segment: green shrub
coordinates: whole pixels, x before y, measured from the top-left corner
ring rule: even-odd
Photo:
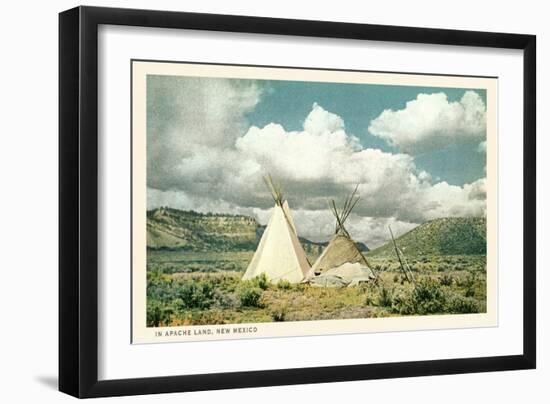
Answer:
[[[440,312],[444,311],[445,299],[445,295],[443,291],[435,280],[428,278],[419,281],[415,286],[411,295],[411,297],[417,310],[417,314],[428,314]]]
[[[261,307],[260,300],[263,291],[259,288],[253,287],[244,287],[240,292],[240,296],[241,306],[246,307]]]
[[[480,309],[478,302],[474,299],[470,297],[464,297],[458,294],[452,294],[447,300],[446,307],[448,312],[455,313],[460,313],[464,314],[471,313],[479,313]]]
[[[438,279],[440,283],[443,286],[451,286],[453,282],[453,277],[450,275],[447,274]]]
[[[289,290],[292,288],[292,284],[287,280],[280,280],[277,284],[277,288],[281,290]]]
[[[416,314],[416,309],[413,301],[410,294],[402,291],[393,296],[392,302],[391,309],[394,313],[405,315],[412,314]]]
[[[477,276],[475,272],[473,271],[469,271],[467,276],[465,280],[461,282],[461,286],[465,288],[464,295],[467,297],[473,297],[475,294],[475,287],[477,283]]]
[[[174,311],[172,307],[163,305],[163,304],[156,300],[148,299],[147,304],[146,310],[147,324],[148,327],[157,327],[164,324],[168,324],[170,322],[170,318]]]
[[[375,305],[375,302],[372,296],[371,295],[367,295],[365,299],[364,305],[365,304],[367,306],[371,306]]]
[[[410,294],[405,293],[401,293],[393,298],[393,301],[391,306],[393,311],[400,314],[414,314],[423,315],[444,312],[445,308],[446,297],[444,292],[436,281],[430,278],[423,278],[418,281]]]
[[[214,295],[216,288],[216,281],[211,279],[197,278],[193,278],[182,281],[176,281],[168,275],[161,274],[154,272],[147,273],[147,300],[162,302],[166,305],[171,304],[175,306],[178,310],[193,309],[204,309],[209,308],[214,301]]]
[[[215,291],[214,298],[217,306],[224,308],[235,308],[240,306],[240,299],[238,295],[234,292],[227,292],[219,289]]]
[[[385,287],[386,286],[382,286],[379,290],[378,298],[377,300],[378,306],[385,307],[391,307],[393,302],[393,291]]]
[[[176,294],[179,299],[181,299],[181,308],[184,309],[196,308],[203,309],[209,308],[213,302],[215,287],[214,282],[207,280],[193,279],[186,282],[180,283],[178,286]]]
[[[251,281],[253,285],[263,290],[267,290],[269,286],[270,283],[265,273],[261,273],[261,274],[252,279]]]

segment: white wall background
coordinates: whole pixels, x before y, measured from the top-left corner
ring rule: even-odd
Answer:
[[[0,245],[2,277],[0,283],[0,401],[9,403],[28,402],[68,402],[71,398],[56,391],[57,377],[57,31],[57,13],[78,4],[72,1],[43,2],[28,1],[4,3],[1,25],[0,102],[2,106],[0,144]],[[512,3],[465,0],[459,2],[398,0],[371,3],[348,0],[327,3],[286,0],[268,3],[256,0],[205,0],[184,2],[163,0],[151,1],[90,1],[89,5],[159,9],[296,18],[460,29],[530,33],[538,35],[538,182],[538,336],[538,370],[342,383],[119,398],[109,401],[153,403],[185,400],[189,403],[207,403],[215,401],[276,403],[303,400],[331,403],[346,399],[375,402],[440,403],[495,402],[547,402],[549,394],[544,384],[550,380],[549,317],[547,311],[550,306],[550,278],[545,268],[549,255],[550,233],[542,227],[549,224],[548,210],[542,208],[550,203],[546,172],[550,169],[550,162],[542,153],[548,148],[550,125],[545,114],[550,108],[550,102],[542,91],[549,90],[550,79],[545,73],[550,70],[550,31],[544,2],[528,0]]]

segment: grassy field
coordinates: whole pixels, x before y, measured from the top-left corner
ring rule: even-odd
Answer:
[[[147,250],[147,271],[158,271],[164,273],[175,273],[214,272],[229,271],[244,272],[253,255],[253,252],[211,252],[207,253],[164,250]]]
[[[322,288],[304,284],[292,285],[286,282],[271,285],[264,277],[248,281],[240,281],[253,252],[194,253],[171,251],[148,251],[147,278],[147,326],[164,326],[263,322],[361,318],[417,315],[486,312],[486,277],[485,256],[477,255],[431,256],[408,258],[416,280],[415,286],[407,281],[402,274],[397,260],[390,257],[366,257],[379,275],[378,281],[356,287],[338,288]]]
[[[304,284],[292,285],[284,281],[274,285],[262,277],[249,281],[241,281],[242,275],[252,256],[252,252],[195,253],[171,251],[148,251],[147,278],[147,326],[165,326],[211,324],[227,324],[259,322],[341,319],[418,315],[486,312],[486,282],[485,257],[472,255],[417,257],[408,259],[416,279],[416,284],[409,283],[400,271],[399,263],[391,257],[366,257],[379,276],[378,281],[361,286],[345,288],[321,288]]]

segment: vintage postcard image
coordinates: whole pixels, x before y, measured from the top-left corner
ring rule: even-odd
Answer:
[[[496,326],[497,322],[497,207],[496,78],[488,78],[166,62],[132,61],[132,343],[319,335]]]

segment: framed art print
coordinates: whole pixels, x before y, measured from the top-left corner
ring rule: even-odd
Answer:
[[[168,12],[80,7],[60,14],[60,390],[79,397],[136,394],[534,368],[535,362],[535,42],[534,36]]]

